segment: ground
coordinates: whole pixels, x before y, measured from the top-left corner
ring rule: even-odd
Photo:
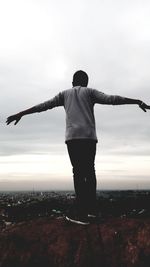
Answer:
[[[76,225],[67,223],[63,217],[45,217],[41,218],[37,218],[24,222],[20,222],[13,225],[9,225],[0,232],[0,267],[35,267],[40,266],[49,267],[132,267],[150,267],[150,219],[107,218],[106,220],[101,223],[93,223],[87,226]]]
[[[102,219],[100,222],[93,222],[89,225],[85,226],[69,223],[65,221],[65,216],[73,207],[75,203],[75,197],[74,192],[1,192],[0,197],[0,267],[150,267],[150,191],[100,191],[97,195],[97,203],[98,211]]]

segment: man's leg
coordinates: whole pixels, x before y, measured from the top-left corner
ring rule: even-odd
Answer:
[[[69,142],[68,142],[67,146],[70,159],[73,169],[73,174],[74,186],[76,197],[76,203],[77,209],[79,213],[83,213],[85,204],[85,178],[83,166],[83,146],[82,141],[78,140],[73,140]]]
[[[68,151],[73,169],[74,186],[76,195],[76,200],[78,208],[78,211],[82,213],[87,213],[91,212],[95,209],[96,201],[96,179],[94,165],[96,150],[96,142],[95,142],[91,140],[73,140],[69,142],[68,141],[67,148],[68,146]]]
[[[86,156],[86,163],[85,170],[86,176],[85,174],[86,180],[86,200],[88,213],[92,214],[96,212],[96,188],[97,184],[96,182],[95,167],[95,163],[96,147],[96,143],[90,140],[86,146],[85,150]]]

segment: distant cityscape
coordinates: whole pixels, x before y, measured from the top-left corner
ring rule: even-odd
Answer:
[[[35,218],[44,217],[63,217],[73,207],[75,200],[75,196],[74,191],[36,191],[6,191],[0,192],[0,228],[2,229],[19,222],[21,222]],[[97,191],[97,200],[98,212],[101,213],[104,218],[117,217],[125,218],[126,217],[132,217],[137,218],[143,217],[150,218],[150,190],[142,190],[112,191],[105,190],[101,191]]]

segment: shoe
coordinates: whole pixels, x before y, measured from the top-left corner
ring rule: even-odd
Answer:
[[[95,214],[88,214],[88,218],[92,218],[94,219],[98,216]]]
[[[90,223],[99,223],[97,224],[102,223],[105,221],[102,215],[100,214],[90,213],[89,215],[88,213],[88,218]]]
[[[75,216],[77,217],[73,216],[75,217],[71,216],[66,216],[65,219],[69,222],[81,225],[89,225],[90,224],[86,217],[79,217]]]
[[[97,223],[98,216],[96,214],[92,213],[91,213],[87,215],[88,217],[89,222],[92,223]]]

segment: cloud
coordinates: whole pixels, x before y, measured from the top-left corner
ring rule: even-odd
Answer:
[[[6,157],[10,155],[19,155],[57,153],[66,153],[66,148],[64,144],[65,128],[65,113],[62,107],[39,114],[24,117],[17,126],[5,126],[6,117],[22,110],[49,99],[61,91],[71,87],[73,73],[80,68],[88,72],[90,79],[90,86],[106,93],[141,99],[146,102],[150,103],[149,90],[150,78],[149,73],[150,65],[149,54],[150,34],[149,30],[150,20],[148,11],[150,6],[149,1],[107,1],[93,1],[77,0],[76,2],[67,0],[63,1],[34,0],[30,1],[7,0],[0,3],[0,30],[1,34],[0,53],[0,126],[1,130],[0,141],[1,150],[0,155]],[[104,155],[111,155],[144,156],[149,157],[150,148],[149,131],[150,124],[148,111],[146,114],[135,106],[124,105],[115,107],[95,105],[95,112],[99,145]]]

